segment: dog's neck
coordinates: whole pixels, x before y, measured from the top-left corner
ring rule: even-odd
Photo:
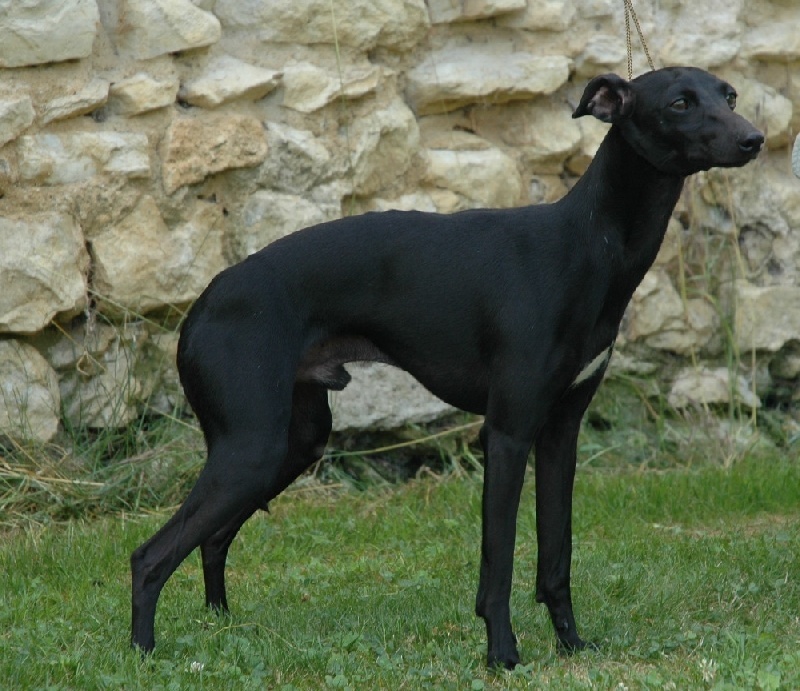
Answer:
[[[588,225],[599,232],[616,234],[624,247],[626,270],[638,275],[637,283],[655,259],[665,233],[672,212],[679,198],[685,177],[661,172],[636,152],[616,126],[612,126],[587,170],[568,195],[581,194],[586,201],[575,209],[584,214],[590,213],[599,223]]]

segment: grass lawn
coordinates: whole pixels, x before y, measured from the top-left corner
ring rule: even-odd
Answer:
[[[484,625],[472,614],[478,570],[480,489],[478,473],[421,479],[390,489],[290,492],[247,524],[230,552],[228,577],[232,616],[220,619],[204,610],[199,557],[189,558],[164,589],[156,622],[157,652],[145,661],[129,649],[129,552],[154,531],[166,515],[134,518],[119,516],[3,531],[0,549],[0,687],[11,689],[237,689],[292,688],[415,689],[419,688],[798,689],[800,681],[800,463],[773,456],[769,460],[752,458],[726,469],[713,465],[657,471],[581,469],[576,486],[573,584],[576,613],[583,635],[601,645],[599,651],[568,658],[558,657],[545,607],[534,602],[535,560],[533,478],[530,472],[520,513],[512,612],[524,665],[511,674],[486,672]]]

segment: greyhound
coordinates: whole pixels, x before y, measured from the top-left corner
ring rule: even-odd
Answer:
[[[612,125],[589,168],[568,194],[556,203],[501,210],[470,210],[452,214],[388,211],[345,218],[311,227],[279,240],[216,276],[188,313],[179,341],[178,366],[183,387],[204,434],[209,457],[192,491],[173,517],[132,555],[132,645],[147,653],[154,648],[154,619],[160,590],[177,567],[198,545],[201,549],[206,605],[227,612],[224,569],[229,546],[243,523],[322,456],[332,426],[327,391],[344,389],[350,379],[345,363],[377,360],[406,370],[434,394],[455,407],[485,416],[479,437],[485,456],[480,573],[475,611],[487,625],[488,665],[513,668],[520,660],[509,616],[518,505],[529,453],[534,449],[538,554],[536,600],[547,605],[560,649],[571,653],[586,646],[576,627],[570,590],[572,489],[576,465],[576,444],[581,419],[605,372],[625,307],[656,255],[687,175],[714,167],[740,167],[756,157],[764,141],[762,133],[733,111],[737,92],[727,83],[697,68],[665,68],[628,81],[611,73],[590,80],[572,117],[591,115]]]

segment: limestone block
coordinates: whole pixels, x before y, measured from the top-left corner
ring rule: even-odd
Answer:
[[[480,148],[466,149],[431,149],[426,152],[427,169],[426,180],[429,184],[455,192],[470,201],[468,206],[481,207],[511,207],[521,203],[524,186],[515,161],[498,148],[492,146],[476,137],[471,138],[484,145]]]
[[[659,267],[663,267],[669,264],[678,258],[682,250],[682,245],[683,225],[674,217],[669,219],[667,230],[656,258],[654,262],[654,266]]]
[[[518,104],[502,108],[482,109],[473,114],[479,130],[482,134],[493,140],[499,140],[520,154],[523,161],[532,172],[540,174],[558,174],[562,172],[564,160],[579,149],[582,141],[582,132],[578,120],[572,119],[569,109],[553,104],[534,105]]]
[[[577,3],[578,12],[581,17],[589,19],[596,19],[609,17],[613,16],[614,12],[618,5],[616,0],[579,0]]]
[[[512,11],[526,8],[526,0],[428,0],[428,8],[432,25],[467,20],[473,20],[491,17]]]
[[[463,12],[465,18],[474,19],[491,17],[497,15],[516,10],[524,9],[527,4],[527,0],[463,0]]]
[[[0,0],[0,68],[42,64],[84,58],[91,54],[99,20],[97,0]]]
[[[162,171],[164,187],[169,195],[182,186],[201,182],[208,175],[232,168],[253,167],[263,162],[266,157],[268,148],[264,130],[260,122],[255,117],[233,114],[219,115],[201,115],[197,117],[179,117],[174,120],[166,133],[162,147]]]
[[[774,238],[762,228],[747,228],[742,230],[739,240],[742,257],[745,261],[747,267],[753,270],[758,271],[760,267],[764,267],[772,259],[773,251],[773,242]]]
[[[684,312],[683,302],[666,272],[660,268],[647,273],[633,295],[628,310],[624,333],[629,340],[639,340],[666,330],[680,328]]]
[[[568,188],[560,175],[535,175],[530,178],[529,189],[528,195],[530,204],[552,203],[558,201],[567,194]]]
[[[609,125],[594,118],[579,118],[577,122],[581,132],[581,142],[579,150],[567,161],[567,169],[575,175],[582,175],[587,169],[610,129]]]
[[[55,99],[47,103],[42,112],[42,123],[46,124],[50,122],[80,116],[91,112],[104,105],[108,101],[109,87],[109,82],[100,78],[95,78],[75,93]]]
[[[197,106],[212,108],[224,103],[238,99],[257,100],[265,96],[278,85],[281,75],[281,71],[265,69],[226,55],[213,60],[202,74],[194,79],[187,81],[180,89],[179,96],[181,100]]]
[[[732,232],[730,217],[735,218],[739,229],[756,228],[768,228],[771,236],[785,236],[794,233],[800,226],[800,195],[797,188],[797,182],[783,170],[770,166],[748,166],[737,169],[713,169],[703,176],[702,197],[709,206],[705,207],[710,217],[705,225],[713,232]],[[715,206],[725,209],[725,214],[721,216]]]
[[[427,4],[431,23],[435,25],[457,21],[463,18],[463,0],[428,0]]]
[[[164,414],[174,414],[176,410],[184,401],[183,395],[176,364],[179,333],[172,331],[158,331],[147,338],[136,361],[135,375],[141,386],[141,398],[149,411]]]
[[[31,125],[36,117],[31,98],[26,96],[16,98],[7,100],[4,99],[0,100],[0,147],[15,139]]]
[[[769,283],[779,285],[800,285],[800,233],[791,232],[785,235],[775,237],[772,242],[772,254],[767,257],[766,264],[770,279]],[[759,270],[766,265],[762,263],[758,266]]]
[[[432,188],[427,191],[439,213],[449,214],[470,208],[473,208],[478,205],[453,191],[441,188]]]
[[[328,219],[340,218],[343,214],[343,201],[347,196],[348,200],[353,198],[353,191],[352,186],[349,181],[338,179],[318,186],[310,190],[307,195],[308,199],[318,205],[323,211]]]
[[[209,46],[219,41],[221,34],[220,21],[212,14],[197,7],[189,0],[125,0],[124,15],[117,32],[119,43],[123,50],[137,59],[150,59],[164,54]]]
[[[257,170],[257,181],[259,185],[279,191],[294,193],[306,191],[318,184],[331,173],[331,154],[325,144],[310,131],[296,129],[282,124],[270,122],[267,125],[267,138],[270,144],[267,157]]]
[[[101,311],[114,315],[129,310],[139,315],[160,306],[186,303],[196,298],[215,275],[227,265],[223,252],[222,211],[217,205],[201,201],[197,203],[189,220],[173,229],[167,227],[153,198],[145,195],[131,213],[105,232],[95,237],[91,243],[94,260],[94,287],[101,300]]]
[[[429,21],[424,0],[352,0],[332,3],[327,0],[226,0],[218,0],[213,10],[226,27],[257,31],[262,41],[283,43],[318,44],[337,44],[365,51],[381,45],[399,51],[407,51],[425,37]]]
[[[144,406],[161,399],[152,380],[157,370],[162,371],[174,387],[174,348],[171,353],[169,339],[177,340],[177,334],[150,335],[146,326],[139,322],[126,322],[124,326],[113,327],[100,321],[73,325],[65,330],[43,332],[34,339],[34,344],[58,374],[64,417],[75,427],[122,427],[134,419]],[[167,366],[167,360],[171,361],[172,367]]]
[[[407,91],[408,100],[418,114],[442,113],[473,103],[502,103],[551,93],[568,81],[570,60],[563,56],[539,56],[524,52],[512,52],[509,45],[474,45],[468,47],[446,48],[433,52],[420,64],[408,72]]]
[[[242,227],[238,231],[235,239],[237,256],[244,257],[261,249],[270,243],[295,231],[333,219],[340,215],[331,209],[296,195],[267,191],[258,191],[249,197],[244,207],[242,215]]]
[[[528,3],[524,10],[500,17],[498,21],[498,25],[534,31],[564,31],[574,25],[576,14],[574,0],[535,0]]]
[[[703,3],[680,2],[664,9],[673,11],[655,17],[655,21],[670,28],[665,35],[665,40],[660,51],[661,62],[666,65],[695,65],[706,69],[726,63],[733,59],[739,51],[742,32],[739,19],[743,12],[744,0],[707,0]]]
[[[800,59],[800,34],[794,21],[783,22],[763,23],[758,26],[748,28],[743,40],[741,56],[745,58],[764,60],[778,60],[783,61]]]
[[[343,391],[331,394],[331,408],[333,415],[333,428],[338,431],[361,429],[393,429],[406,424],[428,422],[452,412],[453,408],[431,394],[404,371],[383,364],[349,364],[347,368],[353,379]]]
[[[170,79],[157,79],[145,73],[138,73],[130,77],[122,80],[111,85],[109,107],[117,114],[131,116],[147,112],[170,105],[175,102],[179,90],[180,84],[177,76]]]
[[[602,71],[617,69],[626,59],[626,48],[618,35],[608,34],[596,34],[591,36],[576,61],[577,68],[579,73],[593,76]]]
[[[73,330],[71,346],[77,357],[74,366],[62,372],[59,383],[64,416],[72,426],[95,428],[124,427],[137,416],[143,397],[142,385],[135,375],[136,364],[148,333],[141,323],[132,322],[118,328],[98,324],[87,333]]]
[[[56,374],[43,357],[31,345],[15,340],[0,340],[0,435],[18,439],[48,442],[54,437],[58,429],[61,402]]]
[[[283,105],[299,112],[310,113],[320,109],[339,98],[353,99],[376,91],[383,71],[379,67],[372,65],[346,67],[340,72],[332,73],[309,63],[302,62],[286,65],[283,78],[284,92]]]
[[[730,403],[732,398],[750,408],[759,408],[761,404],[758,396],[752,391],[744,377],[731,372],[726,368],[707,368],[702,367],[682,369],[673,382],[668,397],[669,404],[677,409],[709,405],[726,405]]]
[[[625,338],[631,341],[642,341],[649,347],[685,355],[695,354],[710,344],[719,329],[719,318],[712,304],[702,299],[690,299],[683,301],[664,270],[660,268],[655,268],[648,272],[635,292],[626,313],[622,332]]]
[[[361,195],[370,195],[387,186],[404,174],[411,164],[419,146],[419,129],[414,115],[402,101],[395,100],[385,109],[373,112],[368,116],[358,119],[351,128],[349,138],[352,148],[351,161],[353,166],[352,181],[354,192]]]
[[[763,287],[755,286],[743,280],[738,280],[735,286],[735,335],[738,348],[743,353],[752,349],[776,352],[790,341],[800,341],[800,288],[793,285],[783,285]]]
[[[0,291],[0,332],[32,333],[45,327],[55,315],[61,313],[71,315],[85,308],[87,299],[86,275],[90,263],[80,228],[71,216],[55,212],[37,213],[15,218],[11,216],[0,217],[0,274],[3,278],[3,287]]]
[[[430,195],[423,192],[417,192],[404,195],[393,199],[373,198],[366,201],[363,205],[363,212],[372,211],[404,210],[405,211],[415,210],[427,212],[437,212],[437,208],[433,200]]]
[[[113,327],[95,320],[80,323],[76,320],[71,324],[66,324],[58,329],[48,329],[38,333],[30,339],[31,344],[42,354],[53,369],[60,374],[77,369],[86,376],[91,376],[96,367],[91,361],[91,356],[106,351],[117,337],[117,332]]]
[[[672,32],[660,50],[661,63],[666,66],[673,65],[691,65],[708,69],[727,63],[735,57],[741,48],[740,40],[736,38],[715,37],[711,39],[707,33],[694,33]]]
[[[701,299],[687,299],[685,305],[684,312],[681,317],[665,325],[663,329],[646,338],[645,342],[649,347],[685,355],[696,354],[706,346],[710,344],[715,335],[719,332],[719,317],[713,306],[708,301]]]
[[[773,88],[756,80],[738,77],[733,81],[738,94],[737,103],[737,111],[763,131],[766,137],[766,143],[769,148],[777,148],[786,146],[788,142],[793,110],[792,102]]]
[[[19,167],[20,178],[29,183],[41,185],[57,185],[81,182],[103,173],[132,178],[148,177],[150,173],[148,138],[145,134],[108,132],[81,132],[72,134],[39,134],[20,137],[18,141]]]

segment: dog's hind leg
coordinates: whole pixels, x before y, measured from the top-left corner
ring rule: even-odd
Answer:
[[[132,583],[132,644],[146,651],[152,650],[154,643],[153,629],[156,606],[161,589],[176,568],[196,547],[231,524],[244,508],[256,505],[265,495],[272,484],[286,454],[285,432],[278,434],[252,431],[243,435],[240,428],[236,435],[217,436],[209,446],[208,460],[189,496],[172,518],[149,540],[134,551],[131,557]]]
[[[229,548],[240,529],[258,508],[266,508],[267,502],[263,501],[249,506],[238,513],[222,528],[200,544],[204,580],[206,605],[211,609],[222,612],[229,612],[226,594],[224,571]]]
[[[322,385],[311,383],[295,383],[293,394],[291,418],[289,428],[287,456],[267,494],[258,501],[239,512],[230,522],[201,544],[202,562],[207,606],[224,612],[228,611],[224,574],[228,550],[238,531],[257,509],[266,509],[270,499],[279,494],[313,463],[322,456],[331,428],[331,415],[327,398],[327,389]]]

